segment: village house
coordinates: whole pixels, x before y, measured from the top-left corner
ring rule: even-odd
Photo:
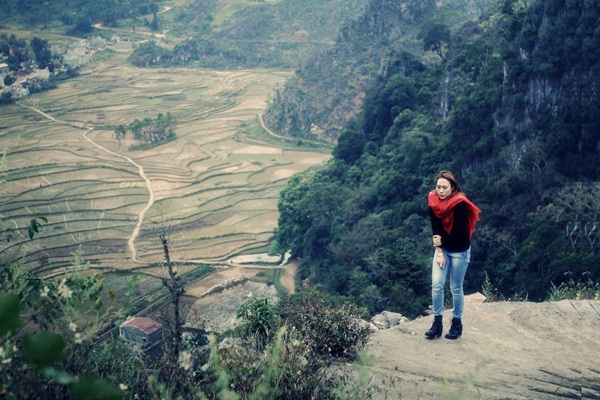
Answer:
[[[113,36],[110,43],[109,47],[112,51],[122,53],[127,53],[132,51],[133,49],[132,42],[127,40],[122,40],[121,38],[117,36]]]
[[[163,337],[162,325],[152,319],[143,317],[129,317],[119,328],[119,334],[124,340],[133,344],[144,350],[148,350],[161,342]]]
[[[4,88],[3,92],[10,92],[12,96],[13,99],[19,99],[25,97],[29,95],[29,89],[25,87],[24,87],[20,84],[14,84],[12,85]]]
[[[100,50],[104,49],[106,46],[106,39],[103,38],[99,36],[98,36],[91,38],[91,44],[92,48]]]
[[[45,81],[49,80],[50,76],[50,72],[47,66],[45,69],[38,69],[34,70],[33,76],[30,78],[35,78],[40,80]]]
[[[69,45],[68,49],[66,53],[63,57],[64,63],[74,68],[81,66],[90,62],[92,55],[90,45],[88,42],[82,40],[82,41]]]

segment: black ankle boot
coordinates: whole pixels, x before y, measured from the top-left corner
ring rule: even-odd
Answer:
[[[451,326],[449,331],[445,336],[446,339],[449,339],[454,340],[458,338],[462,335],[463,326],[460,318],[452,318],[452,321]]]
[[[442,315],[439,316],[434,316],[434,321],[432,326],[425,334],[426,338],[431,340],[441,336],[443,329]]]

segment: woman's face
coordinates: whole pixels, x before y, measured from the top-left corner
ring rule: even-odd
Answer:
[[[437,180],[436,187],[436,192],[441,200],[444,200],[449,197],[452,193],[452,186],[449,180],[448,180],[444,178],[440,178]]]

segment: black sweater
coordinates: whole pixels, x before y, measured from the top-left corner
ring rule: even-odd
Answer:
[[[431,220],[433,235],[441,235],[442,247],[443,249],[449,252],[462,252],[468,250],[470,247],[470,240],[468,230],[468,217],[467,206],[465,202],[460,202],[454,206],[453,210],[454,214],[454,219],[452,228],[449,235],[443,228],[442,220],[436,216],[431,208],[429,208],[429,212]]]

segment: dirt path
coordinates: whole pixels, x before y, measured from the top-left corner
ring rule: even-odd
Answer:
[[[283,139],[288,141],[293,140],[298,140],[298,138],[286,136],[283,136],[275,133],[268,128],[265,123],[263,117],[263,113],[262,111],[259,115],[259,120],[262,127],[267,133],[273,137],[280,139]],[[329,145],[324,142],[319,142],[313,141],[306,139],[302,139],[304,142],[313,143],[323,146]],[[329,146],[333,147],[333,143],[330,143]]]
[[[378,398],[398,398],[398,392],[407,399],[600,399],[600,301],[574,301],[564,300],[559,302],[533,303],[520,302],[516,303],[505,302],[477,304],[468,304],[465,311],[463,336],[454,342],[443,338],[429,341],[422,335],[431,325],[432,317],[418,319],[393,328],[375,332],[368,349],[379,356],[372,369],[377,380],[384,381],[387,392]],[[448,311],[444,320],[446,332],[451,316]]]
[[[104,26],[100,23],[98,23],[93,25],[94,28],[102,30],[106,30],[118,32],[129,33],[135,33],[144,35],[151,36],[158,38],[165,38],[166,35],[153,32],[143,31],[137,30],[134,32],[130,29],[121,28],[107,27]],[[164,10],[160,12],[165,12],[169,10]]]
[[[276,138],[287,140],[289,140],[292,138],[285,136],[279,135],[270,130],[266,125],[263,118],[263,114],[262,111],[259,115],[259,120],[263,129],[270,135]]]
[[[75,127],[81,129],[87,129],[84,125],[80,124],[77,124],[59,120],[44,112],[36,108],[29,106],[26,105],[20,102],[16,102],[16,104],[20,106],[31,110],[43,116],[48,119],[58,123],[61,124],[70,126]]]
[[[139,234],[144,221],[144,218],[146,214],[154,204],[155,194],[152,188],[152,183],[146,175],[142,166],[137,163],[131,158],[114,152],[96,143],[87,136],[88,133],[94,129],[90,129],[83,133],[83,137],[89,142],[96,147],[116,157],[124,159],[137,168],[139,176],[144,180],[146,188],[149,194],[149,198],[146,206],[142,209],[138,215],[138,220],[134,230],[128,240],[128,247],[130,251],[132,260],[137,263],[141,262],[137,256],[137,249],[135,245],[135,241]]]
[[[289,294],[295,294],[295,276],[299,263],[298,259],[290,262],[284,266],[281,274],[280,275],[280,280],[283,287],[285,287]]]
[[[137,168],[139,176],[144,180],[146,188],[149,194],[149,198],[146,206],[142,209],[138,215],[138,221],[131,235],[128,240],[128,247],[130,251],[132,260],[137,263],[141,262],[137,256],[137,250],[135,245],[135,241],[137,238],[142,227],[145,215],[149,209],[153,206],[155,197],[151,182],[146,175],[142,166],[129,157],[116,153],[96,143],[86,135],[94,129],[92,128],[86,130],[82,135],[83,138],[97,148],[114,156],[125,160],[129,163]],[[81,129],[86,129],[86,127],[81,125],[71,123],[59,120],[47,114],[40,110],[30,106],[27,106],[21,103],[16,104],[36,112],[48,119],[60,124],[72,126]]]

